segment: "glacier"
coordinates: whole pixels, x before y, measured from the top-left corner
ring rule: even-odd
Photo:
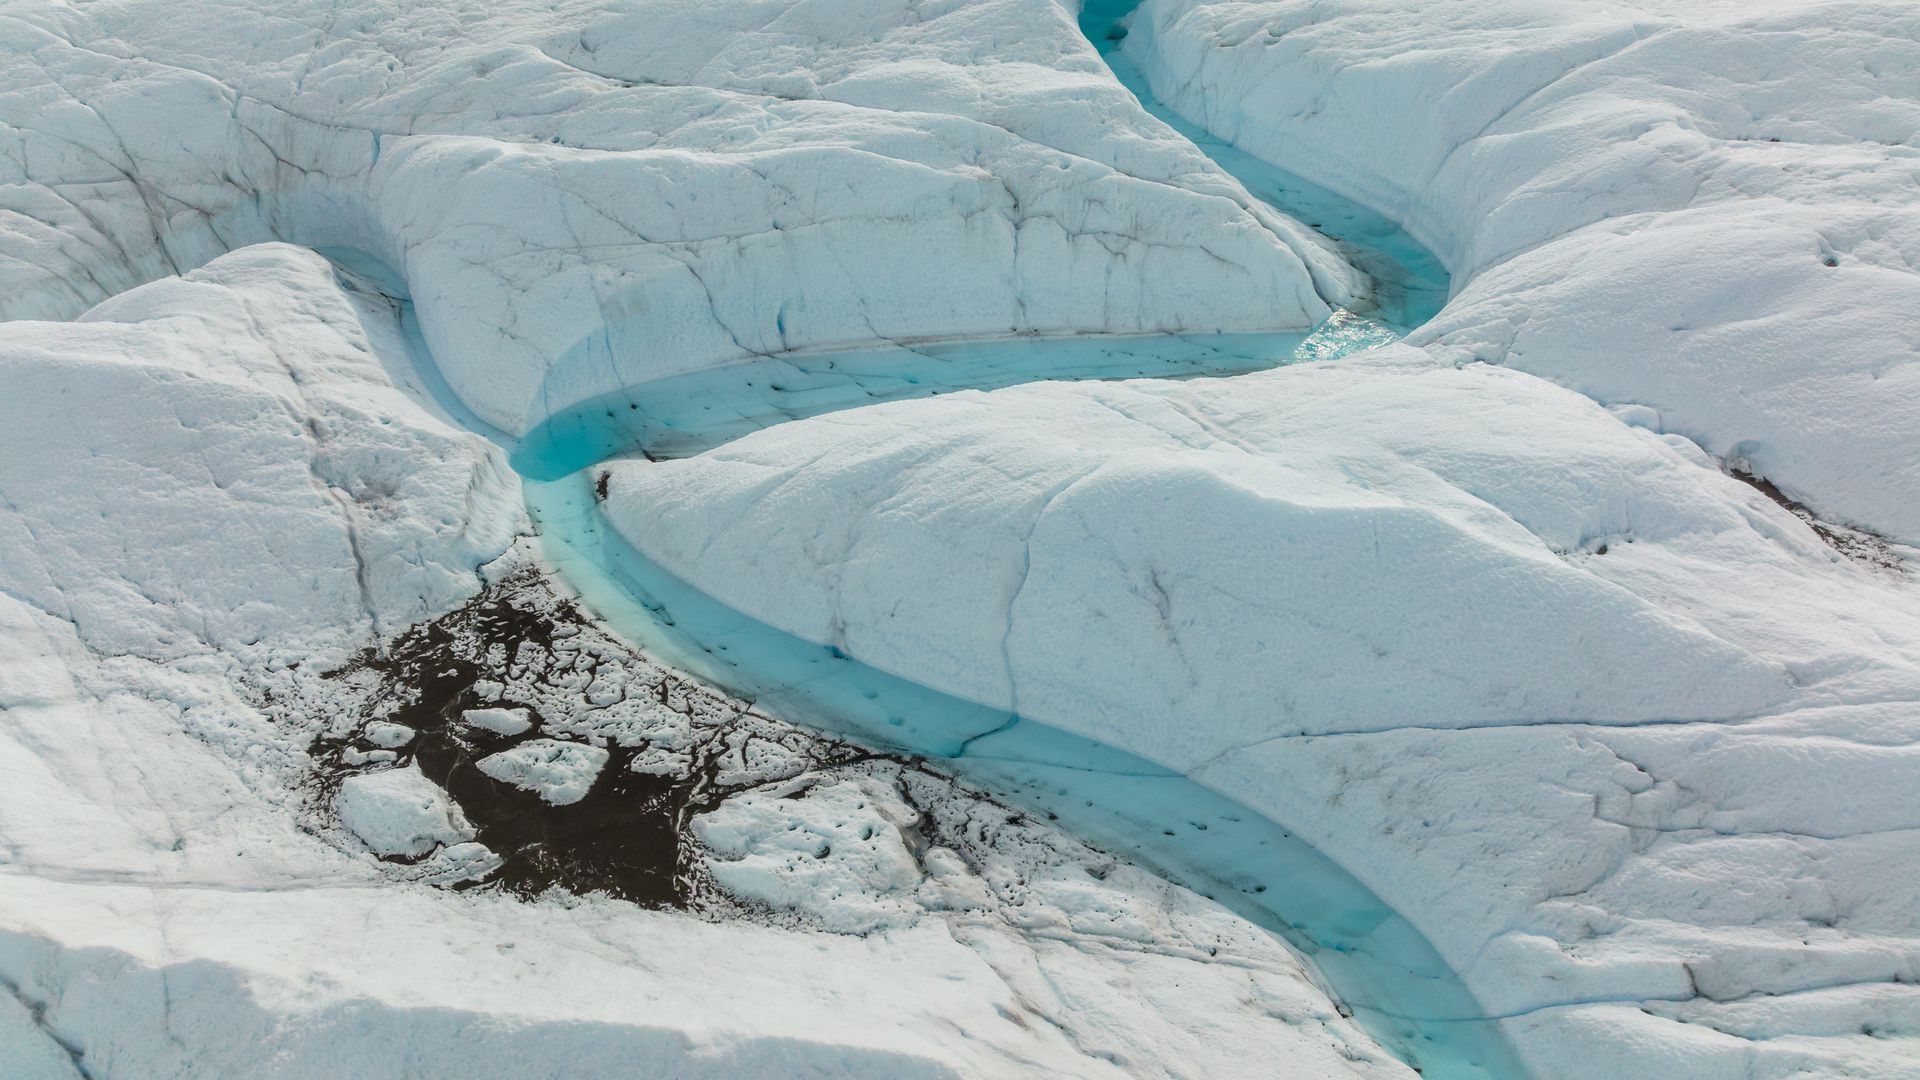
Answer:
[[[1893,1],[1555,0],[565,0],[0,2],[0,847],[0,1073],[9,1076],[1920,1076],[1920,592],[1915,592],[1920,18]]]

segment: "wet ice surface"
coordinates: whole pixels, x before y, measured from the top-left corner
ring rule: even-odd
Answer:
[[[892,345],[851,351],[783,354],[639,384],[549,416],[519,443],[512,458],[517,471],[535,480],[556,480],[610,456],[636,454],[658,459],[693,455],[755,430],[796,419],[887,401],[907,400],[971,389],[992,389],[1041,380],[1066,381],[1214,376],[1256,371],[1300,360],[1311,342],[1328,342],[1316,335],[1258,334],[1044,337]]]

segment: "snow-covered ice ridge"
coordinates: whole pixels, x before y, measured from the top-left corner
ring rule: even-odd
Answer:
[[[1134,100],[1056,0],[398,3],[0,0],[0,707],[0,1076],[397,1075],[746,1075],[1410,1075],[1275,933],[954,775],[988,777],[1041,725],[1263,814],[1381,897],[1346,914],[1430,939],[1436,984],[1461,985],[1537,1076],[1920,1076],[1920,606],[1913,586],[1919,20],[1905,4],[1151,0],[1105,38],[1186,121],[1402,221],[1454,274],[1450,303],[1407,342],[1343,360],[1216,379],[1034,385],[881,403],[889,362],[1000,387],[1051,371],[924,340],[1179,330],[1177,375],[1226,356],[1200,332],[1295,334],[1378,299],[1372,262],[1279,211]],[[708,687],[630,644],[670,613],[584,595],[556,545],[612,523],[647,565],[852,664],[1012,717],[932,763],[798,727],[777,692],[760,704]],[[679,419],[675,387],[705,393],[739,424],[554,483],[526,479],[520,435],[587,408]],[[1139,342],[1073,352],[1073,375],[1141,373]],[[1416,1022],[1393,1050],[1439,1076],[1459,1064]],[[1090,756],[1060,798],[1130,781]],[[582,492],[567,538],[548,500]],[[728,386],[797,370],[804,385]]]

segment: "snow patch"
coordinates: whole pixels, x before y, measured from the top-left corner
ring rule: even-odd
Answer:
[[[539,739],[529,741],[481,759],[477,764],[479,770],[489,776],[538,795],[549,804],[563,806],[578,802],[586,796],[608,759],[608,751],[597,746],[551,739]]]
[[[708,868],[716,880],[736,894],[780,910],[804,912],[836,932],[861,933],[908,924],[921,913],[912,896],[923,875],[902,831],[916,821],[918,814],[880,784],[855,780],[812,784],[798,792],[762,791],[737,795],[694,821],[694,832],[711,853]]]
[[[474,833],[441,789],[425,778],[417,768],[405,767],[357,774],[343,781],[333,803],[342,824],[372,850],[382,856],[420,857],[439,847],[470,840]]]
[[[521,735],[533,726],[527,709],[521,708],[486,708],[466,710],[461,717],[467,726],[505,736]]]
[[[416,733],[413,729],[404,725],[383,721],[375,721],[366,725],[361,732],[362,738],[376,747],[392,750],[397,749],[412,741]]]

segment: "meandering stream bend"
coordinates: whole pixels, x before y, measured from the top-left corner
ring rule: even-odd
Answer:
[[[616,456],[670,457],[697,453],[772,424],[883,401],[1048,379],[1173,378],[1238,374],[1286,363],[1330,359],[1394,339],[1431,316],[1445,300],[1448,281],[1437,260],[1390,221],[1215,139],[1156,103],[1138,69],[1118,50],[1122,20],[1139,0],[1092,0],[1080,25],[1143,104],[1276,208],[1321,230],[1357,266],[1377,280],[1375,309],[1340,312],[1313,333],[1072,338],[901,344],[878,350],[784,354],[641,384],[549,417],[520,441],[497,438],[509,448],[551,569],[612,627],[659,660],[755,701],[785,719],[938,761],[964,779],[1210,897],[1280,934],[1308,956],[1335,995],[1375,1037],[1429,1077],[1507,1077],[1521,1074],[1501,1036],[1460,980],[1418,930],[1331,858],[1277,824],[1188,778],[1098,742],[927,688],[766,625],[705,595],[635,551],[606,523],[594,494],[593,466]],[[405,286],[353,253],[328,252],[337,261],[352,262],[402,299]],[[472,417],[448,392],[416,338],[424,376],[456,416]]]

